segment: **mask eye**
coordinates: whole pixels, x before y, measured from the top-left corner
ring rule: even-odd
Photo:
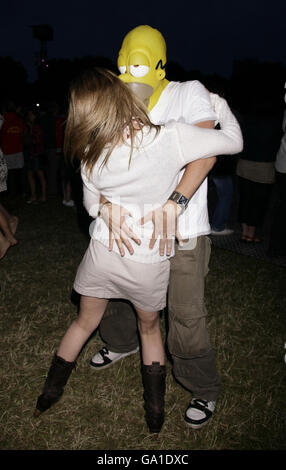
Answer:
[[[142,77],[149,73],[150,68],[148,66],[144,65],[131,65],[129,68],[130,74],[135,77]]]
[[[125,74],[126,72],[126,66],[119,66],[119,70],[121,74]]]

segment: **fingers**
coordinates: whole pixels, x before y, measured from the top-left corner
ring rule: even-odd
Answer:
[[[117,245],[122,256],[125,254],[123,245],[127,248],[130,254],[132,255],[134,254],[134,250],[130,240],[131,238],[137,245],[141,245],[141,241],[135,233],[128,227],[126,223],[123,223],[121,227],[120,231],[117,237],[116,238]]]
[[[169,255],[171,254],[173,241],[173,234],[174,228],[170,226],[168,217],[166,211],[165,213],[162,209],[154,211],[153,216],[154,230],[148,247],[152,250],[159,237],[159,252],[162,257],[166,249],[166,254]]]
[[[130,241],[130,239],[134,240],[139,246],[141,244],[141,240],[133,233],[131,229],[129,229],[127,225],[123,224],[121,229],[118,230],[114,229],[109,231],[109,249],[112,250],[114,241],[115,240],[121,256],[125,256],[125,252],[124,248],[125,246],[131,255],[135,254],[134,253],[134,249]]]
[[[169,256],[170,256],[172,252],[173,242],[173,237],[171,238],[167,238],[165,243],[166,251],[166,255]]]
[[[125,249],[126,247],[130,254],[134,254],[134,250],[130,240],[133,240],[137,245],[141,245],[141,240],[128,226],[125,221],[125,217],[128,216],[132,217],[132,215],[129,211],[122,207],[115,204],[110,204],[109,207],[103,207],[104,211],[102,211],[102,215],[108,226],[109,230],[109,250],[112,251],[114,244],[114,239],[116,243],[121,256],[125,256]]]
[[[159,252],[162,257],[166,253],[167,257],[171,255],[174,241],[176,237],[180,245],[183,243],[180,235],[177,230],[177,216],[178,218],[177,205],[170,201],[168,201],[164,206],[148,213],[140,219],[139,224],[143,225],[149,221],[153,222],[154,228],[152,236],[150,240],[149,247],[152,251],[159,237]],[[125,256],[125,250],[126,248],[131,255],[135,252],[131,242],[133,240],[137,245],[141,245],[141,240],[125,222],[125,215],[132,215],[126,210],[117,206],[111,215],[109,207],[109,250],[112,250],[114,245],[114,240],[115,240],[121,256]]]
[[[109,251],[112,251],[113,249],[114,241],[113,234],[111,230],[109,230]]]
[[[154,226],[154,228],[151,239],[150,238],[149,248],[152,250],[159,236],[161,241],[165,237],[163,236],[164,228],[164,215],[162,207],[161,207],[153,211],[147,215],[144,219],[145,219],[145,223],[147,219],[152,221]],[[151,215],[151,219],[150,220],[150,215]],[[161,247],[163,246],[161,243]]]
[[[121,256],[125,256],[125,252],[124,248],[125,246],[131,255],[135,254],[134,253],[134,250],[132,245],[128,238],[124,233],[125,232],[121,231],[120,236],[115,237],[115,240]],[[140,239],[138,244],[140,245],[141,242]]]
[[[137,244],[140,245],[141,243],[141,241],[139,237],[128,227],[126,223],[123,223],[122,226],[122,231],[131,239]]]
[[[139,225],[143,225],[147,223],[148,222],[153,220],[154,212],[156,211],[152,211],[146,214],[146,215],[142,217],[138,223]]]
[[[121,244],[125,245],[125,246],[128,250],[131,255],[134,253],[134,250],[131,243],[130,242],[128,238],[123,230],[121,230],[120,235],[120,240]]]
[[[153,232],[152,237],[150,240],[149,247],[151,249],[153,249],[155,244],[157,240],[157,237],[155,237],[155,232]]]
[[[181,244],[182,240],[180,235],[177,230],[177,226],[178,210],[176,204],[175,204],[169,200],[164,206],[159,208],[152,212],[152,219],[154,226],[154,230],[148,247],[152,250],[158,238],[160,238],[159,245],[159,252],[162,257],[166,251],[167,256],[171,255],[175,236],[177,238],[179,243]],[[150,214],[141,219],[146,223],[146,219],[150,220]]]
[[[176,238],[179,244],[179,246],[182,246],[180,247],[184,246],[184,243],[180,233],[177,231],[176,232]]]
[[[173,245],[174,235],[173,235],[175,228],[168,223],[168,219],[167,214],[164,214],[163,223],[163,232],[161,235],[159,245],[159,251],[161,256],[163,256],[166,250],[166,256],[172,255],[171,254]]]
[[[125,253],[122,242],[120,239],[117,239],[115,240],[119,250],[121,256],[123,257],[125,254]]]

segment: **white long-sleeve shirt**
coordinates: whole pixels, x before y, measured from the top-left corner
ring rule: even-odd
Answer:
[[[148,248],[154,225],[151,221],[143,226],[137,224],[141,217],[160,205],[164,204],[177,185],[180,171],[189,162],[202,158],[207,158],[214,155],[239,153],[242,149],[243,142],[239,124],[229,108],[225,100],[215,95],[212,99],[222,130],[206,129],[183,123],[171,122],[162,127],[158,136],[154,129],[144,128],[142,143],[140,131],[138,135],[138,140],[141,144],[134,148],[129,168],[130,147],[128,142],[116,147],[110,156],[107,165],[99,169],[105,155],[101,156],[88,177],[83,166],[82,171],[82,177],[84,184],[84,204],[89,214],[96,219],[91,231],[91,237],[108,246],[109,242],[109,230],[102,218],[97,216],[101,193],[106,199],[127,209],[133,215],[125,221],[141,239],[140,247],[131,240],[134,250],[133,256],[125,249],[125,257],[135,261],[145,263],[153,263],[163,261],[167,256],[160,256],[158,239],[152,251]],[[118,246],[115,242],[112,250],[119,253]]]
[[[182,122],[188,124],[195,124],[207,121],[218,121],[211,100],[211,95],[199,81],[193,80],[184,82],[178,82],[170,81],[162,92],[157,102],[148,115],[153,123],[163,125],[171,121]],[[184,239],[195,238],[201,235],[206,235],[210,233],[207,195],[208,187],[208,180],[206,176],[190,199],[188,206],[184,212],[178,219],[178,226],[179,232]],[[185,170],[184,168],[180,173],[179,180],[183,177]]]

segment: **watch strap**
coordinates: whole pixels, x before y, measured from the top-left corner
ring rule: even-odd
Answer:
[[[189,201],[184,195],[176,191],[174,191],[170,196],[168,199],[171,200],[180,206],[182,210],[181,214],[185,211],[188,205]]]

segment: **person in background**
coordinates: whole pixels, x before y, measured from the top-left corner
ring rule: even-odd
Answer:
[[[62,189],[63,199],[62,204],[68,207],[74,207],[74,202],[71,196],[72,194],[71,178],[72,176],[72,168],[70,162],[64,157],[63,152],[64,135],[65,127],[65,118],[64,114],[59,114],[56,119],[56,142],[57,154],[60,159],[60,169]]]
[[[229,220],[233,194],[233,176],[235,173],[236,158],[229,159],[227,156],[217,156],[217,161],[210,174],[210,180],[215,186],[217,198],[216,204],[211,219],[211,235],[230,235],[235,231],[225,226]]]
[[[268,250],[268,256],[286,256],[286,112],[285,110],[282,125],[283,134],[279,149],[277,153],[275,162],[276,178],[277,199],[274,211],[273,223],[271,228],[269,245]]]
[[[5,110],[3,114],[4,122],[0,132],[0,144],[7,163],[8,173],[7,185],[8,193],[13,196],[21,194],[22,195],[24,190],[23,183],[23,174],[24,162],[23,147],[24,129],[25,127],[24,122],[17,112],[17,106],[13,101],[9,101],[5,106]]]
[[[272,108],[272,103],[265,98],[264,102],[262,97],[261,101],[253,103],[248,114],[244,116],[241,123],[245,142],[244,149],[239,158],[236,169],[236,173],[238,177],[239,200],[238,213],[238,219],[242,227],[241,241],[245,243],[260,243],[262,239],[258,231],[262,232],[265,219],[275,179],[275,172],[274,163],[277,150],[277,143],[279,140],[280,125],[278,117]]]
[[[58,116],[59,107],[57,103],[53,101],[48,104],[46,112],[42,115],[40,123],[44,134],[44,150],[46,157],[46,165],[47,187],[47,197],[56,197],[59,193],[59,180],[60,158],[57,152],[56,129],[56,120]]]
[[[17,240],[14,236],[16,232],[18,224],[18,217],[14,216],[11,216],[1,203],[0,206],[0,260],[4,257],[9,247],[17,244]],[[0,150],[0,192],[3,192],[7,190],[7,182],[8,170],[6,160],[4,156],[1,147]],[[0,130],[3,124],[3,117],[4,116],[0,115]]]
[[[24,135],[24,146],[25,168],[27,172],[27,176],[30,192],[30,196],[26,203],[30,204],[38,201],[42,202],[46,202],[46,182],[45,171],[44,138],[43,131],[39,123],[39,119],[37,113],[34,109],[29,109],[26,115],[25,123],[26,125]],[[37,199],[37,178],[39,182],[41,194],[39,199]]]

